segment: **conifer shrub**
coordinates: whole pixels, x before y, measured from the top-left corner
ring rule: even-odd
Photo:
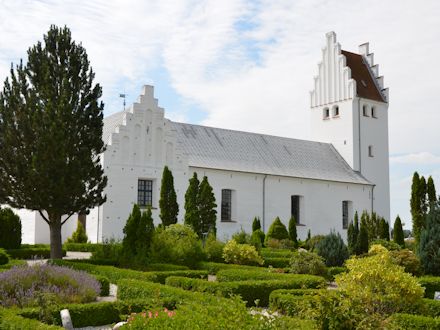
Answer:
[[[87,243],[88,239],[88,237],[87,235],[84,227],[80,221],[77,221],[77,228],[75,232],[73,232],[71,237],[67,239],[66,243]]]
[[[397,216],[395,222],[394,221],[393,234],[393,241],[397,244],[403,248],[405,247],[404,234],[401,220],[399,216]]]
[[[254,246],[246,244],[241,244],[237,243],[233,238],[232,240],[228,241],[225,246],[223,250],[223,256],[224,260],[228,263],[243,265],[262,265],[264,262],[263,258],[260,256]]]
[[[266,241],[270,239],[279,239],[277,240],[289,239],[289,234],[286,227],[281,221],[278,216],[270,226],[266,236]]]
[[[152,262],[165,263],[169,263],[193,267],[197,265],[197,263],[204,259],[204,256],[201,243],[196,233],[188,226],[180,224],[173,224],[175,225],[170,225],[164,229],[157,229],[152,238],[150,255]]]
[[[307,240],[305,245],[306,249],[312,252],[314,252],[316,248],[316,246],[319,242],[325,238],[325,235],[314,235]]]
[[[177,223],[177,217],[179,209],[177,202],[177,198],[176,193],[174,187],[174,179],[171,171],[166,165],[163,171],[161,183],[160,196],[159,203],[160,211],[160,215],[159,215],[163,225],[166,226]]]
[[[252,234],[250,239],[251,245],[255,246],[257,250],[262,250],[260,249],[264,246],[265,236],[264,232],[260,229],[256,229]]]
[[[323,258],[315,253],[300,249],[299,251],[294,251],[292,256],[290,260],[290,267],[289,272],[297,274],[307,274],[314,275],[325,276],[326,272],[326,267]]]
[[[420,238],[419,251],[418,253],[423,267],[426,274],[438,276],[440,275],[440,208],[440,204],[437,204],[428,214],[425,219],[425,228],[421,230]]]
[[[261,230],[261,222],[259,217],[255,217],[252,224],[252,232],[253,232],[257,230]]]
[[[0,207],[0,248],[9,249],[16,249],[20,248],[21,242],[22,232],[21,234],[22,227],[20,217],[13,212],[11,208],[7,208],[1,209]]]
[[[0,248],[0,265],[5,265],[9,263],[9,256],[4,249]]]
[[[369,236],[367,224],[366,220],[362,220],[360,226],[359,233],[356,246],[357,252],[356,254],[358,255],[369,252],[368,251],[369,245]]]
[[[317,243],[316,247],[315,247],[317,254],[324,258],[326,266],[331,267],[338,266],[342,266],[349,256],[348,249],[344,242],[339,233],[333,231],[324,237],[321,241]]]
[[[296,224],[297,225],[296,219],[292,216],[289,221],[289,237],[292,242],[293,242],[295,247],[299,246],[298,245],[297,232]]]

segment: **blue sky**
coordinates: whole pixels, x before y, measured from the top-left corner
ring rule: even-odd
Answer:
[[[79,0],[53,1],[0,0],[0,81],[4,81],[11,63],[26,57],[26,49],[41,38],[51,24],[66,25],[71,28],[74,39],[84,44],[96,74],[96,80],[103,86],[106,115],[118,111],[123,107],[119,93],[127,93],[127,104],[135,101],[143,84],[155,85],[155,94],[169,119],[305,139],[309,139],[309,94],[325,40],[325,32],[335,31],[343,49],[356,52],[359,44],[370,41],[370,48],[390,90],[389,125],[391,194],[391,218],[399,213],[408,228],[411,224],[408,202],[412,173],[417,170],[424,175],[432,175],[440,188],[440,150],[439,137],[440,109],[438,98],[440,67],[437,62],[440,57],[440,2],[432,0],[416,1],[404,0],[398,1],[306,0],[284,1],[272,0],[250,1],[241,0],[205,1],[135,1],[108,0],[90,1]]]

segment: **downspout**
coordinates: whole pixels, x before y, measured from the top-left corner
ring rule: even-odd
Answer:
[[[374,211],[374,191],[375,185],[372,185],[371,194],[371,215]]]
[[[362,150],[361,149],[361,113],[360,102],[361,98],[359,96],[358,101],[358,145],[359,151],[358,149],[359,157],[359,170],[360,174],[362,172],[362,168],[361,161],[362,161],[361,154]]]
[[[265,232],[265,184],[267,176],[267,174],[265,174],[263,178],[263,182],[262,199],[262,222],[263,232]]]
[[[98,209],[97,224],[97,243],[99,243],[99,228],[100,212],[100,207],[98,204]]]

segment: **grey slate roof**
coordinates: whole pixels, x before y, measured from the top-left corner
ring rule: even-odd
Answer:
[[[371,185],[371,183],[358,172],[354,171],[345,161],[331,144],[238,131],[176,122],[171,122],[173,128],[176,132],[179,145],[188,158],[189,166],[207,168],[275,175],[362,184]],[[104,125],[103,140],[107,144],[111,133],[121,124],[124,113],[122,111],[104,118]]]

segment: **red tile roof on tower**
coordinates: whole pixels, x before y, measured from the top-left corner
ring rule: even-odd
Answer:
[[[356,82],[357,96],[363,98],[382,102],[386,102],[382,94],[375,83],[373,79],[374,79],[362,57],[362,55],[353,53],[343,50],[341,52],[346,58],[346,62],[347,66],[351,69],[351,76]]]

